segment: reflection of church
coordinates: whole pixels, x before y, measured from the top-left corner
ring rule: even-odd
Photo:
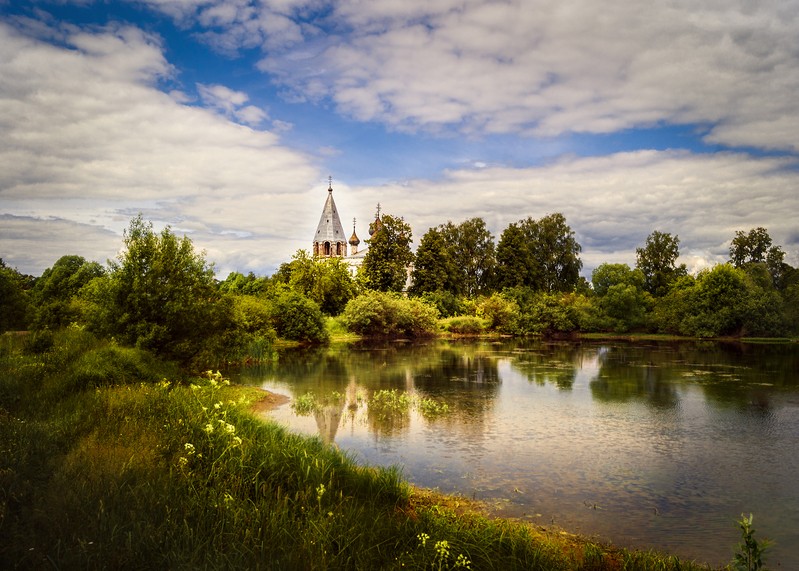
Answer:
[[[351,273],[355,275],[362,264],[366,253],[366,248],[359,250],[361,242],[355,231],[355,219],[353,219],[353,232],[348,241],[333,197],[332,177],[329,182],[328,195],[324,205],[322,214],[314,237],[312,253],[314,257],[327,258],[340,258],[348,264]],[[380,206],[378,206],[375,222],[369,225],[370,237],[382,226],[380,219]],[[348,244],[351,250],[348,256]]]

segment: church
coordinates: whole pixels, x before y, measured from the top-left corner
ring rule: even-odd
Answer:
[[[328,193],[314,237],[312,251],[313,257],[324,258],[341,258],[348,266],[353,278],[362,264],[366,253],[366,248],[359,249],[361,242],[356,233],[355,226],[355,219],[353,219],[353,231],[348,241],[333,197],[332,176],[329,180]],[[370,225],[370,237],[382,226],[380,219],[380,207],[379,205],[374,223]]]

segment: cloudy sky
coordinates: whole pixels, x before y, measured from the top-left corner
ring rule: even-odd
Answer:
[[[726,259],[734,231],[765,226],[792,265],[799,265],[799,6],[796,0],[559,0],[83,0],[0,0],[0,259],[23,272],[38,275],[65,253],[103,262],[117,254],[130,219],[140,212],[159,229],[168,225],[206,251],[221,278],[232,270],[267,275],[299,249],[309,249],[332,175],[335,198],[348,232],[355,217],[362,238],[379,201],[384,212],[403,217],[413,227],[415,245],[429,227],[480,216],[498,240],[508,223],[562,212],[583,248],[584,275],[603,262],[635,263],[635,251],[654,229],[679,236],[683,262],[694,270]]]

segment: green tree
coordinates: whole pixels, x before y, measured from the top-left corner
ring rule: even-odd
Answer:
[[[643,273],[640,269],[633,270],[626,264],[620,264],[604,263],[593,270],[591,279],[593,291],[600,297],[604,296],[612,286],[619,284],[630,285],[643,289],[645,279]]]
[[[251,272],[247,275],[237,272],[230,272],[224,281],[219,283],[220,292],[243,295],[257,295],[263,293],[267,287],[267,279],[263,278],[258,278],[255,274]]]
[[[8,267],[0,258],[0,332],[25,329],[27,327],[29,303],[28,288],[29,280],[15,269]]]
[[[684,335],[703,337],[754,335],[770,336],[782,334],[786,328],[785,310],[779,294],[771,287],[764,289],[745,271],[730,264],[719,264],[710,269],[702,270],[694,280],[689,276],[679,279],[669,293],[657,301],[655,313],[658,326],[663,330]]]
[[[279,282],[287,284],[292,289],[301,293],[318,304],[322,311],[329,315],[337,315],[341,313],[349,300],[355,296],[357,289],[346,262],[339,258],[314,258],[305,250],[298,250],[289,262],[283,264],[273,278]]]
[[[284,288],[269,299],[269,313],[273,327],[280,338],[308,343],[325,343],[328,339],[328,334],[326,329],[324,316],[318,304],[298,291]]]
[[[453,292],[456,288],[455,279],[458,272],[449,247],[440,228],[430,228],[422,237],[416,253],[412,278],[412,284],[409,291],[416,296],[426,292]]]
[[[772,240],[767,230],[762,227],[752,229],[747,233],[743,231],[736,231],[735,236],[732,240],[729,251],[730,255],[730,262],[737,268],[743,268],[755,264],[764,264],[768,270],[774,285],[780,289],[784,289],[783,277],[787,269],[784,263],[784,253],[780,247],[772,244]]]
[[[365,256],[361,270],[363,282],[367,288],[378,291],[402,291],[405,287],[408,277],[408,269],[414,259],[410,246],[412,239],[411,227],[402,218],[385,214],[380,218],[381,223],[368,241],[369,248]]]
[[[168,226],[159,235],[140,215],[133,219],[124,234],[124,250],[116,260],[109,261],[110,273],[108,279],[94,279],[87,288],[87,293],[99,307],[99,311],[93,323],[94,328],[115,336],[125,343],[148,349],[173,359],[188,362],[216,343],[215,337],[225,338],[224,332],[232,326],[232,302],[221,294],[216,286],[212,265],[207,264],[203,253],[195,252],[192,242],[188,237],[178,238]]]
[[[679,256],[679,238],[668,233],[654,231],[647,238],[644,246],[636,249],[637,267],[644,275],[644,290],[656,297],[661,297],[667,294],[671,286],[675,280],[687,274],[686,266],[682,264],[678,266],[676,262]]]
[[[57,328],[65,326],[80,319],[82,311],[80,303],[77,297],[81,289],[94,279],[105,275],[105,269],[97,262],[90,262],[78,255],[67,255],[62,257],[51,267],[44,271],[42,275],[36,282],[32,292],[35,307],[32,325],[34,329]]]
[[[498,280],[501,287],[529,287],[535,290],[551,293],[573,291],[579,283],[579,275],[582,265],[579,255],[581,248],[562,214],[556,213],[542,217],[537,221],[529,218],[510,225],[503,233],[497,246]]]
[[[464,295],[470,297],[490,291],[494,284],[496,264],[496,256],[493,236],[489,232],[483,219],[475,217],[456,225],[451,222],[440,226],[439,229],[447,245],[448,253],[453,265],[452,279],[450,285],[450,291],[458,295]]]
[[[592,274],[592,281],[593,289],[598,299],[598,307],[605,322],[604,327],[619,332],[623,332],[643,326],[646,322],[646,316],[652,305],[651,295],[643,290],[645,279],[643,273],[640,269],[631,270],[627,264],[602,264],[595,269]]]

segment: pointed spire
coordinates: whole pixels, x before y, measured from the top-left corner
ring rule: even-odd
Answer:
[[[347,255],[347,246],[345,233],[338,214],[337,208],[333,199],[332,176],[329,179],[328,194],[313,241],[313,251],[314,255],[324,257],[341,257]]]

